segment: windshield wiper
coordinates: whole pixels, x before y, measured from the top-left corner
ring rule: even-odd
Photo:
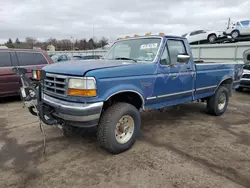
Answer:
[[[137,62],[137,60],[129,58],[123,57],[118,57],[114,59],[119,60],[131,60],[135,62]]]

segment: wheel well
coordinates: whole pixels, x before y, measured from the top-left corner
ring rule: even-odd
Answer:
[[[219,87],[220,86],[225,86],[228,90],[231,97],[232,94],[232,89],[233,79],[231,78],[229,78],[224,80],[220,83]]]
[[[231,33],[231,34],[236,31],[240,34],[239,30],[238,29],[234,29]]]
[[[105,100],[103,110],[106,110],[107,108],[115,103],[120,102],[125,102],[131,104],[137,108],[138,110],[143,107],[143,103],[144,104],[142,96],[141,96],[138,94],[134,92],[121,92],[123,93],[119,93],[112,96],[106,101]]]

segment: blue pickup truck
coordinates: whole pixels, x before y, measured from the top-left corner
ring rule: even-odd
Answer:
[[[140,111],[146,111],[163,108],[193,101],[199,101],[206,102],[208,113],[217,116],[222,115],[227,108],[230,96],[232,95],[232,90],[238,88],[243,71],[243,63],[231,62],[226,63],[206,62],[194,62],[188,41],[183,37],[160,35],[138,36],[117,40],[103,58],[98,60],[72,61],[45,66],[41,71],[34,70],[33,75],[33,79],[40,80],[41,84],[38,88],[40,98],[37,103],[38,114],[44,123],[49,125],[54,124],[60,125],[65,135],[69,135],[74,128],[79,128],[97,127],[97,136],[100,146],[110,152],[115,154],[123,152],[132,147],[140,131],[141,122]]]

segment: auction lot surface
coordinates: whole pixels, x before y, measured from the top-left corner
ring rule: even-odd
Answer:
[[[195,103],[182,105],[178,108],[170,108],[163,113],[157,111],[142,114],[142,131],[141,136],[132,149],[119,155],[112,155],[99,148],[93,135],[80,137],[68,138],[63,136],[61,130],[53,127],[45,127],[47,142],[46,155],[43,154],[43,137],[39,129],[37,119],[22,108],[22,104],[18,98],[9,98],[0,102],[0,187],[42,188],[47,187],[121,187],[145,187],[149,188],[160,187],[173,188],[177,187],[200,188],[227,188],[250,187],[250,91],[241,93],[234,93],[227,111],[222,117],[207,116],[204,104]]]

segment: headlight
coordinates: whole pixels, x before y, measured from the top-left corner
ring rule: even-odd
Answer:
[[[95,78],[91,77],[87,77],[85,78],[73,78],[69,79],[68,88],[68,95],[79,96],[90,96],[92,97],[97,95],[96,85],[96,81]]]
[[[40,80],[41,78],[41,74],[40,70],[32,70],[32,78],[35,80]]]

